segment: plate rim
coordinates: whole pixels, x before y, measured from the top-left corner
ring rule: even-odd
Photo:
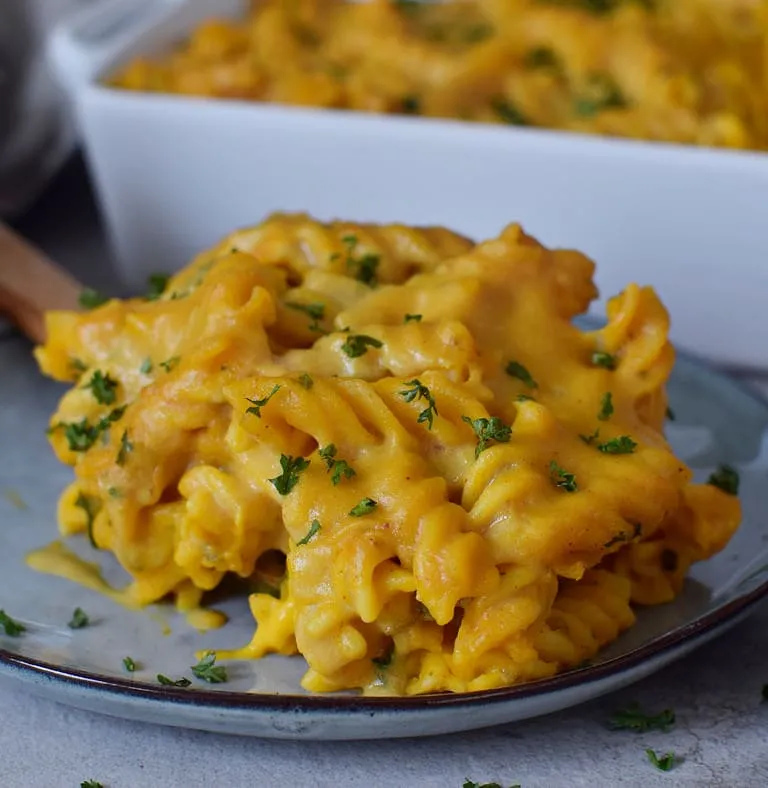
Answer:
[[[461,693],[442,692],[403,696],[366,696],[359,694],[317,694],[275,693],[214,690],[203,687],[174,687],[59,665],[0,648],[0,675],[30,683],[42,677],[64,687],[102,693],[112,698],[139,701],[180,708],[193,707],[200,709],[254,712],[342,712],[346,714],[371,716],[377,712],[429,713],[436,710],[458,708],[475,708],[540,697],[554,691],[561,691],[608,680],[623,672],[639,668],[645,663],[661,659],[688,643],[694,643],[731,621],[749,615],[768,594],[768,578],[751,590],[738,595],[701,616],[676,627],[625,653],[596,664],[569,670],[546,678],[511,686]],[[754,386],[709,363],[695,354],[676,350],[676,357],[701,372],[712,376],[732,387],[762,407],[768,417],[768,398]]]

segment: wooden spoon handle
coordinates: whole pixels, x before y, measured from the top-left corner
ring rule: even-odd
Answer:
[[[74,278],[50,260],[41,252],[0,222],[0,313],[6,313],[34,342],[41,343],[46,340],[44,315],[47,310],[78,309],[78,297],[83,288]]]

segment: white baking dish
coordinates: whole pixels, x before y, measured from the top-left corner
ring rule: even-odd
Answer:
[[[235,15],[243,4],[234,0],[119,0],[74,19],[58,30],[53,42],[53,57],[75,96],[85,148],[116,254],[127,282],[136,288],[150,272],[173,269],[232,229],[257,222],[271,211],[307,211],[319,217],[443,224],[478,238],[494,235],[505,223],[516,219],[547,244],[579,248],[597,259],[600,292],[610,296],[632,280],[655,285],[673,314],[673,339],[693,351],[731,365],[768,366],[768,155],[699,149],[468,123],[361,114],[122,92],[99,85],[99,78],[115,64],[138,53],[155,51],[184,35],[206,15]]]

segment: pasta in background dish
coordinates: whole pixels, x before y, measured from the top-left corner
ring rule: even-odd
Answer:
[[[113,300],[87,313],[50,313],[47,344],[35,352],[45,374],[74,383],[51,420],[50,440],[60,460],[75,467],[76,479],[61,497],[59,516],[63,534],[87,532],[95,547],[112,552],[133,578],[128,594],[140,606],[174,595],[180,608],[191,609],[229,573],[261,581],[249,602],[258,627],[250,644],[228,656],[301,653],[310,665],[302,683],[307,690],[403,694],[486,689],[537,679],[580,664],[634,623],[633,604],[667,603],[680,591],[688,566],[721,550],[740,523],[740,503],[725,483],[691,484],[691,471],[673,455],[664,437],[665,384],[673,364],[666,311],[650,288],[631,285],[609,302],[606,327],[585,333],[571,322],[596,296],[592,261],[577,251],[547,249],[513,223],[495,239],[478,244],[444,229],[317,222],[304,215],[274,215],[258,226],[237,232],[198,258],[147,299]]]
[[[358,3],[335,0],[255,1],[245,21],[208,20],[172,54],[158,59],[138,58],[120,69],[110,84],[125,89],[335,108],[526,125],[644,139],[736,148],[768,148],[768,3],[764,0],[455,0],[434,3],[411,0],[368,0]]]

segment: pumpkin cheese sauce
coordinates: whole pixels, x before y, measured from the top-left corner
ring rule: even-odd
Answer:
[[[125,590],[105,589],[94,566],[74,564],[62,545],[30,558],[34,567],[74,577],[134,607],[171,597],[200,629],[224,623],[220,615],[201,606],[203,594],[235,575],[251,585],[250,608],[257,625],[251,643],[218,657],[257,658],[268,653],[301,654],[309,665],[302,686],[311,691],[355,690],[395,695],[488,689],[530,681],[581,665],[635,622],[634,606],[669,602],[679,593],[689,566],[722,550],[741,520],[733,470],[721,469],[705,484],[692,484],[690,470],[672,452],[662,432],[668,405],[664,388],[674,362],[666,312],[652,289],[632,284],[609,302],[605,327],[583,332],[572,323],[596,296],[592,261],[577,251],[549,250],[513,223],[497,238],[478,244],[442,228],[321,223],[303,215],[275,215],[255,227],[236,232],[169,280],[155,276],[148,297],[100,303],[90,292],[92,310],[48,314],[48,343],[35,352],[44,373],[72,384],[50,421],[50,440],[59,460],[73,466],[76,478],[60,499],[59,518],[62,535],[83,533],[96,550],[111,552],[132,578]]]
[[[264,0],[253,3],[246,17],[238,21],[209,19],[171,52],[156,58],[138,58],[120,68],[108,83],[122,89],[428,117],[441,117],[739,149],[768,149],[768,2],[762,0],[449,0],[437,3],[414,0]]]

